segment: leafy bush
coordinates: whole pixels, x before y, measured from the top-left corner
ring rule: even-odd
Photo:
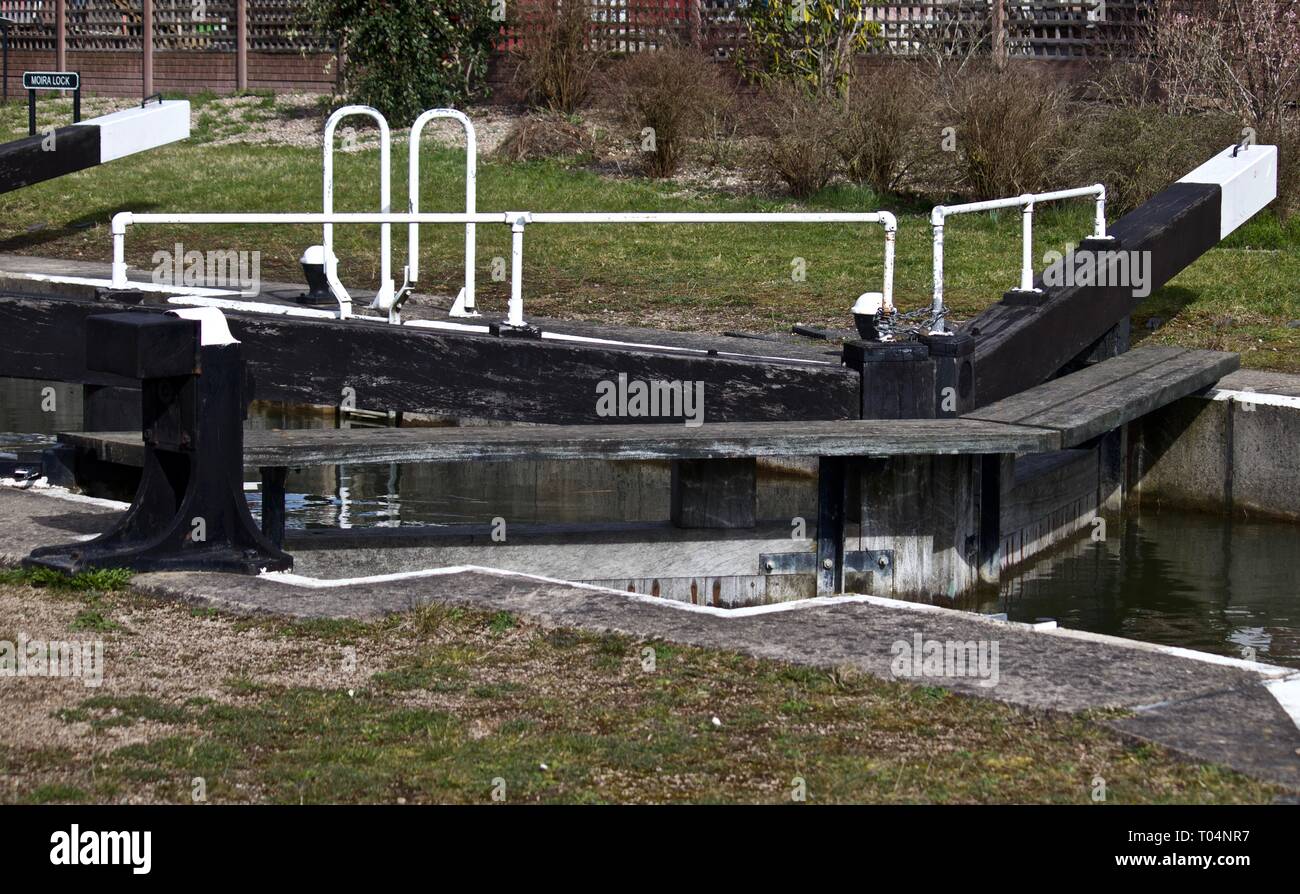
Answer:
[[[730,109],[734,92],[708,56],[693,49],[672,47],[650,52],[635,53],[621,62],[611,80],[609,95],[623,121],[637,132],[644,153],[646,172],[655,177],[669,176],[677,169],[688,141],[704,132],[709,124]]]
[[[387,0],[381,4],[358,0],[307,0],[303,13],[311,26],[337,39],[345,93],[354,101],[375,107],[395,124],[408,123],[426,108],[462,104],[481,88],[486,73],[492,42],[501,24],[491,20],[491,5],[478,0],[440,0],[435,4],[416,0]]]
[[[589,95],[600,54],[588,47],[589,12],[585,3],[560,0],[540,0],[529,8],[526,33],[518,49],[513,51],[517,66],[514,77],[527,102],[535,107],[570,114],[577,110]]]
[[[804,198],[827,186],[839,171],[839,154],[835,140],[836,108],[806,88],[791,86],[776,86],[770,92],[765,114],[770,133],[765,160],[767,171],[784,183],[795,197]]]
[[[1067,96],[1061,86],[1049,78],[1029,73],[1014,65],[1000,69],[991,65],[980,65],[940,80],[937,129],[953,127],[954,148],[948,153],[947,176],[941,186],[950,191],[985,199],[1038,191],[1048,186],[1054,173],[1068,162],[1064,150],[1064,114]]]
[[[779,80],[792,80],[817,93],[843,92],[851,75],[854,56],[870,47],[880,32],[880,25],[867,19],[866,12],[873,0],[753,0],[739,8],[738,12],[748,31],[750,47],[738,56],[742,68],[753,78],[766,84]]]

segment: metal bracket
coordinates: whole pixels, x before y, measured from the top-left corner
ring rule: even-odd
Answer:
[[[759,567],[761,575],[813,574],[817,571],[815,551],[803,551],[801,552],[771,553],[760,554]],[[892,573],[894,559],[893,550],[862,550],[858,551],[845,551],[844,556],[844,571],[852,573]]]

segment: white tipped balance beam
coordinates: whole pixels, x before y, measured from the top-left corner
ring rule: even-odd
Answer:
[[[187,100],[156,101],[140,107],[127,109],[0,145],[0,193],[6,192],[102,164],[187,138],[190,134],[190,106]]]
[[[99,163],[103,164],[126,156],[189,138],[190,132],[190,103],[182,100],[165,101],[123,110],[93,119],[74,126],[93,126],[99,128],[100,151]]]
[[[1262,145],[1241,145],[1226,148],[1177,182],[1216,185],[1220,186],[1220,239],[1224,238],[1277,197],[1278,150],[1276,146]]]

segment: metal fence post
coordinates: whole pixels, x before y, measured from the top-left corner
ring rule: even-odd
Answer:
[[[1,78],[3,85],[3,103],[7,105],[9,97],[9,88],[8,84],[9,72],[9,30],[10,20],[0,16],[0,38],[3,44],[3,74]]]
[[[236,17],[236,91],[245,92],[248,88],[248,59],[247,0],[237,0],[235,13]]]
[[[991,48],[995,63],[999,67],[1003,65],[1007,59],[1006,38],[1006,15],[1005,0],[991,0]]]
[[[143,0],[142,7],[142,67],[143,95],[146,99],[154,94],[153,45],[154,5],[153,0]]]
[[[67,47],[66,43],[67,33],[66,8],[66,0],[56,0],[55,9],[56,53],[56,69],[60,71],[67,71]]]

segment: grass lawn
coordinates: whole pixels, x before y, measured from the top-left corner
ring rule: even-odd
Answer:
[[[525,307],[528,314],[685,329],[780,329],[794,323],[846,326],[850,304],[860,292],[880,289],[883,240],[876,226],[615,226],[532,227],[526,241]],[[109,217],[118,210],[157,211],[320,210],[321,164],[319,148],[217,142],[239,131],[213,111],[212,98],[195,99],[196,135],[190,141],[0,196],[0,251],[106,261],[110,258]],[[1135,336],[1162,342],[1239,351],[1247,367],[1300,371],[1300,311],[1300,215],[1284,224],[1265,212],[1148,299],[1135,316]],[[560,162],[503,163],[480,159],[479,210],[894,210],[900,217],[896,290],[899,307],[908,311],[928,303],[931,259],[927,209],[845,186],[829,188],[803,204],[779,197],[740,197],[636,178],[618,178]],[[946,245],[946,297],[956,319],[968,318],[1018,281],[1019,213],[959,218],[949,224]],[[309,227],[174,228],[138,227],[128,238],[129,261],[142,271],[153,269],[153,252],[183,243],[187,249],[260,249],[263,278],[301,281],[297,258],[320,234]],[[423,228],[421,290],[453,295],[460,281],[461,231],[452,225]],[[461,210],[463,154],[429,144],[422,158],[423,210]],[[336,154],[337,208],[357,211],[377,208],[377,149]],[[335,230],[344,281],[370,287],[378,278],[377,227],[346,227]],[[1058,249],[1088,233],[1090,206],[1084,202],[1044,207],[1036,216],[1037,253]],[[484,308],[503,314],[508,284],[491,280],[492,258],[510,256],[506,227],[479,227],[478,279]],[[399,142],[393,151],[394,207],[405,205],[406,145]],[[0,135],[25,133],[25,106],[0,109]],[[395,276],[400,280],[406,242],[404,227],[393,228]],[[273,97],[252,97],[249,119],[276,115]],[[793,282],[792,265],[802,257],[807,279]],[[66,113],[50,101],[48,120]]]
[[[372,623],[239,619],[137,596],[120,576],[67,579],[0,570],[0,641],[103,639],[105,672],[102,685],[91,688],[78,679],[7,678],[1,682],[0,802],[191,802],[197,790],[210,802],[491,802],[496,791],[508,802],[789,802],[801,779],[809,802],[1091,802],[1095,776],[1104,778],[1108,802],[1269,802],[1279,791],[1222,768],[1182,761],[1158,747],[1131,744],[1098,723],[1099,717],[1036,713],[927,688],[759,660],[737,654],[525,625],[509,614],[482,614],[434,605]]]

